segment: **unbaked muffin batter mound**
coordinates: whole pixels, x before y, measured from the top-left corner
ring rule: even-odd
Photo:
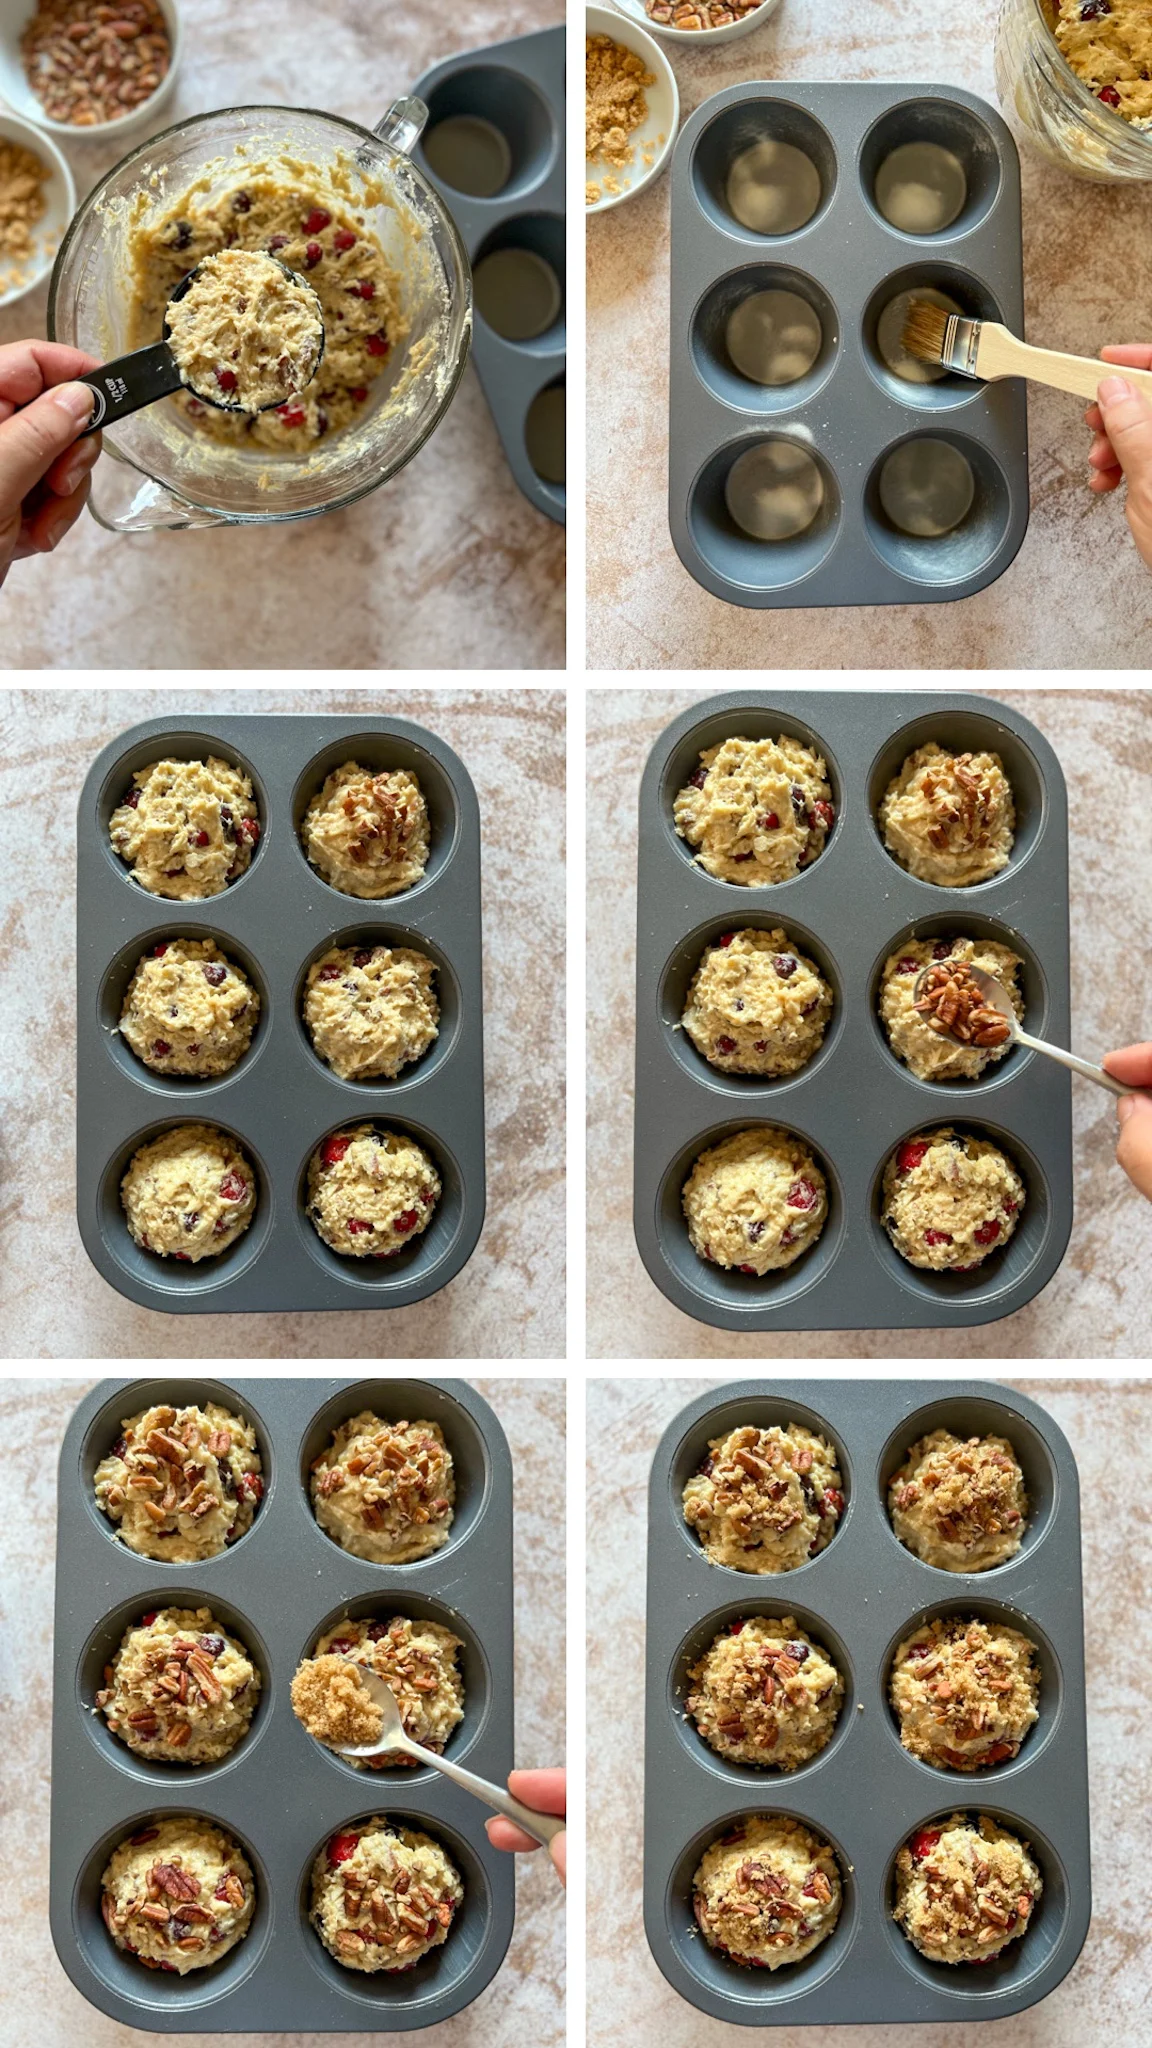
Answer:
[[[135,771],[131,786],[109,822],[112,849],[129,867],[132,880],[150,893],[176,900],[202,900],[218,894],[247,871],[260,835],[251,782],[244,771],[217,757],[209,756],[206,761],[161,759]]]
[[[364,1123],[325,1138],[309,1161],[307,1212],[321,1238],[332,1250],[346,1257],[387,1259],[401,1252],[427,1229],[443,1188],[430,1155],[411,1138]]]
[[[721,1071],[775,1078],[801,1070],[820,1047],[833,1004],[832,991],[813,962],[793,947],[784,930],[745,929],[727,933],[705,951],[687,992],[682,1026],[705,1059]]]
[[[245,975],[211,940],[171,938],[157,943],[141,958],[126,991],[118,1029],[136,1057],[156,1073],[185,1077],[212,1078],[229,1072],[247,1050],[259,1016],[260,998]]]
[[[794,1135],[770,1125],[733,1133],[698,1156],[684,1185],[682,1202],[692,1248],[705,1260],[758,1277],[790,1266],[820,1237],[828,1212],[825,1176],[805,1144]]]
[[[826,1548],[835,1535],[846,1504],[835,1451],[824,1438],[797,1424],[764,1428],[745,1424],[710,1442],[708,1454],[698,1472],[686,1483],[683,1494],[684,1518],[698,1536],[709,1563],[756,1574],[774,1574],[795,1569]]]
[[[831,1847],[800,1821],[782,1815],[754,1816],[737,1824],[707,1849],[694,1875],[694,1916],[708,1945],[737,1964],[773,1969],[802,1960],[833,1932],[841,1911],[842,1891],[839,1867]]]
[[[931,741],[910,754],[882,798],[879,815],[885,846],[908,871],[919,879],[943,887],[969,887],[990,879],[1008,863],[1014,841],[1016,820],[1013,794],[999,755],[990,752],[953,754]]]
[[[185,385],[200,397],[250,415],[285,402],[312,382],[324,348],[324,324],[318,298],[309,286],[270,255],[231,248],[204,259],[187,290],[168,308],[169,347]]]
[[[890,1677],[890,1699],[899,1724],[902,1744],[909,1752],[937,1768],[972,1772],[1014,1759],[1038,1714],[1039,1674],[1035,1644],[1027,1636],[999,1622],[953,1616],[924,1623],[901,1642],[894,1657]]]
[[[94,1475],[97,1506],[115,1525],[114,1532],[137,1554],[168,1563],[193,1563],[219,1555],[249,1530],[264,1492],[262,1461],[252,1425],[213,1402],[205,1408],[157,1405],[121,1422],[121,1433]]]
[[[951,1964],[988,1962],[1025,1932],[1044,1885],[1028,1844],[983,1814],[975,1823],[959,1812],[936,1825],[918,1830],[898,1852],[894,1919],[919,1952],[932,1961]]]
[[[920,1080],[939,1082],[979,1079],[991,1064],[1003,1058],[1011,1049],[1011,1040],[986,1049],[960,1042],[949,1034],[933,1030],[915,1006],[915,983],[926,968],[940,962],[971,965],[997,979],[1010,994],[1018,1018],[1023,1020],[1024,1004],[1017,980],[1023,961],[1008,948],[992,940],[956,937],[933,940],[908,940],[885,961],[879,997],[879,1012],[892,1050]]]
[[[410,889],[421,878],[429,857],[429,822],[424,796],[417,778],[403,770],[373,772],[350,760],[331,773],[309,804],[302,828],[305,855],[331,887],[353,896],[377,901]]]
[[[814,1758],[830,1740],[843,1702],[844,1680],[825,1652],[790,1618],[753,1617],[732,1624],[718,1635],[702,1659],[688,1672],[693,1688],[684,1702],[701,1735],[717,1754],[729,1761],[790,1771]]]
[[[296,1717],[316,1740],[329,1744],[378,1740],[380,1729],[364,1738],[332,1732],[333,1714],[329,1704],[333,1682],[362,1666],[375,1672],[389,1686],[398,1703],[405,1732],[413,1740],[441,1754],[450,1735],[463,1718],[464,1691],[456,1660],[463,1646],[459,1638],[438,1623],[396,1615],[389,1619],[343,1620],[319,1638],[311,1657],[302,1661],[292,1681],[291,1698]],[[395,1750],[371,1759],[346,1759],[362,1770],[414,1767],[416,1761]],[[318,1698],[323,1702],[320,1714],[315,1711]]]
[[[310,1487],[317,1523],[334,1541],[352,1554],[377,1563],[408,1563],[432,1554],[447,1542],[454,1514],[455,1489],[453,1461],[439,1425],[425,1421],[386,1422],[366,1409],[342,1424],[312,1466]]]
[[[688,842],[705,871],[723,881],[751,887],[785,882],[819,857],[836,819],[824,760],[818,752],[783,734],[777,741],[734,737],[701,753],[699,766],[674,801],[675,831]]]
[[[184,1974],[217,1964],[247,1934],[255,1908],[255,1883],[251,1867],[236,1842],[220,1828],[190,1815],[147,1823],[117,1848],[102,1875],[104,1921],[117,1947],[138,1958],[146,1967]]]
[[[366,1973],[407,1970],[446,1940],[464,1891],[460,1876],[444,1849],[428,1835],[377,1815],[368,1822],[333,1835],[315,1860],[312,1876],[311,1920],[323,1944],[343,1966]]]
[[[961,1439],[942,1427],[913,1444],[889,1485],[888,1504],[894,1531],[899,1540],[924,1562],[940,1570],[969,1573],[993,1569],[1008,1561],[1019,1549],[1027,1521],[1028,1505],[1023,1474],[1010,1442],[1001,1437]]]
[[[192,1123],[176,1127],[138,1148],[121,1182],[121,1196],[131,1236],[140,1247],[162,1257],[196,1263],[228,1251],[250,1225],[256,1208],[255,1172],[241,1147],[226,1133],[213,1126]]]
[[[323,437],[337,434],[360,414],[396,343],[406,338],[409,328],[401,310],[400,279],[362,215],[317,192],[318,176],[310,185],[308,165],[284,161],[269,167],[254,166],[235,187],[213,199],[196,186],[159,218],[144,217],[129,231],[133,302],[129,345],[137,349],[160,339],[171,292],[195,266],[224,250],[241,249],[271,254],[314,289],[323,314],[326,348],[316,376],[274,411],[233,417],[187,392],[172,400],[197,430],[233,445],[250,445],[279,453],[308,454]]]
[[[242,1644],[223,1630],[208,1607],[196,1609],[164,1608],[146,1615],[126,1631],[95,1700],[110,1729],[135,1752],[151,1760],[190,1765],[218,1762],[231,1752],[248,1731],[261,1686],[260,1675]]]
[[[1062,55],[1075,73],[1101,101],[1137,128],[1152,128],[1152,15],[1147,0],[1045,0],[1045,10]]]
[[[317,1055],[343,1080],[394,1079],[404,1067],[420,1059],[437,1038],[440,1012],[435,986],[436,966],[428,956],[413,948],[381,946],[330,948],[309,970],[303,1005],[304,1020]]]
[[[1020,1220],[1026,1193],[1021,1177],[1006,1155],[989,1140],[961,1134],[947,1126],[920,1133],[900,1144],[884,1169],[881,1220],[896,1251],[913,1266],[932,1271],[969,1272],[1010,1240]]]

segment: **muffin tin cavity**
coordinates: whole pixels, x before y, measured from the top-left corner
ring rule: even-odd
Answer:
[[[1000,548],[1011,516],[1011,498],[1006,476],[994,458],[972,438],[937,428],[931,435],[913,434],[889,449],[872,470],[865,489],[864,517],[869,540],[878,557],[907,579],[936,584],[967,582]]]
[[[455,1277],[476,1246],[485,1212],[479,811],[472,783],[460,758],[434,734],[402,717],[237,716],[198,731],[184,718],[151,720],[118,736],[92,764],[79,807],[77,1211],[84,1247],[109,1284],[142,1305],[181,1314],[216,1310],[319,1310],[420,1301]],[[139,765],[171,753],[193,759],[215,751],[251,773],[263,827],[252,867],[240,883],[206,902],[164,902],[125,882],[126,870],[110,854],[106,823]],[[330,1255],[303,1214],[300,1189],[308,1158],[327,1133],[360,1121],[389,1124],[399,1089],[411,1113],[413,1131],[440,1165],[446,1188],[432,1228],[388,1266]],[[382,939],[426,954],[438,968],[439,1036],[396,1080],[342,1081],[312,1048],[299,1009],[308,966],[333,945]],[[162,940],[209,937],[248,977],[261,997],[252,1044],[229,1074],[201,1081],[154,1075],[115,1031],[127,986],[140,958]],[[258,1175],[257,1206],[250,1226],[227,1252],[188,1264],[138,1248],[128,1231],[119,1184],[135,1150],[162,1131],[194,1121],[218,1127],[236,1138]],[[359,899],[330,886],[306,859],[300,833],[307,807],[332,771],[353,760],[370,772],[407,771],[421,786],[429,821],[427,865],[412,887],[384,899]]]
[[[717,1386],[694,1399],[669,1424],[655,1452],[650,1475],[647,1573],[644,1870],[644,1929],[655,1961],[679,1996],[712,2019],[749,2026],[952,2024],[1012,2016],[1039,2001],[1069,1974],[1091,1920],[1085,1682],[1077,1473],[1070,1447],[1050,1416],[1025,1394],[979,1382],[747,1381]],[[680,1516],[680,1494],[712,1441],[740,1425],[802,1424],[834,1443],[848,1500],[843,1526],[823,1554],[799,1571],[767,1579],[710,1566]],[[898,1643],[926,1619],[954,1614],[998,1620],[1030,1637],[1040,1651],[1040,1714],[1013,1761],[973,1774],[931,1768],[903,1749],[888,1698],[890,1667]],[[727,1763],[705,1743],[686,1714],[687,1671],[730,1623],[758,1615],[787,1616],[830,1656],[845,1680],[845,1701],[830,1741],[812,1761],[789,1773]],[[693,1922],[693,1877],[706,1849],[736,1823],[774,1814],[798,1820],[833,1847],[845,1890],[838,1927],[806,1960],[774,1970],[743,1967],[709,1948]],[[910,1835],[955,1813],[986,1814],[1030,1845],[1045,1887],[1025,1934],[997,1962],[978,1967],[927,1963],[892,1919],[895,1857]],[[1029,1535],[1017,1556],[992,1575],[932,1574],[893,1538],[886,1510],[886,1483],[913,1441],[939,1425],[963,1435],[996,1433],[1013,1443],[1036,1504]]]
[[[474,362],[515,480],[537,509],[561,523],[565,516],[563,407],[565,328],[564,30],[558,27],[450,58],[425,74],[412,89],[429,107],[429,122],[416,155],[451,212],[472,264],[477,317],[473,346]]]
[[[439,1624],[454,1634],[462,1644],[455,1657],[464,1692],[463,1718],[448,1737],[444,1753],[454,1761],[462,1761],[486,1728],[492,1705],[493,1681],[483,1643],[473,1627],[458,1610],[440,1599],[406,1590],[394,1593],[368,1592],[340,1602],[318,1625],[311,1627],[299,1653],[296,1664],[315,1655],[318,1641],[345,1621],[388,1621],[396,1616]],[[413,1786],[434,1782],[436,1774],[430,1767],[414,1764],[378,1771],[365,1771],[323,1744],[316,1744],[301,1725],[300,1732],[334,1767],[360,1785],[377,1785],[388,1812],[396,1789],[405,1797]],[[407,1573],[410,1567],[391,1568]]]
[[[787,1589],[797,1575],[789,1573],[770,1581],[746,1575],[751,1592],[746,1600],[735,1597],[695,1622],[676,1650],[668,1672],[667,1708],[672,1725],[693,1758],[728,1783],[756,1788],[747,1796],[770,1802],[774,1785],[793,1781],[820,1768],[850,1735],[857,1712],[857,1694],[848,1648],[810,1608],[787,1599]],[[693,1686],[689,1671],[700,1662],[716,1639],[736,1623],[759,1617],[792,1619],[809,1639],[827,1654],[845,1684],[834,1731],[825,1747],[812,1760],[789,1771],[735,1762],[723,1757],[701,1736],[685,1705]],[[768,1584],[779,1590],[767,1597],[753,1590]]]
[[[906,939],[970,934],[1000,940],[1020,957],[1028,1027],[1066,1045],[1070,1029],[1066,798],[1059,760],[1029,721],[983,697],[955,693],[773,692],[746,689],[702,698],[674,719],[654,744],[644,772],[639,800],[634,1188],[634,1228],[643,1263],[660,1291],[697,1321],[737,1330],[956,1328],[992,1321],[1031,1300],[1056,1272],[1071,1233],[1071,1088],[1057,1065],[1014,1050],[976,1081],[922,1082],[892,1053],[876,1010],[884,960]],[[705,754],[733,737],[756,741],[784,736],[822,757],[836,817],[819,857],[785,882],[749,888],[706,873],[674,826],[674,806]],[[707,946],[746,926],[783,930],[833,989],[834,1005],[819,1052],[794,1074],[769,1082],[714,1070],[678,1026],[687,988]],[[683,1184],[700,1152],[736,1130],[775,1123],[807,1143],[829,1179],[830,1214],[819,1240],[788,1267],[759,1279],[708,1264],[692,1250],[681,1206]],[[916,1270],[895,1252],[878,1219],[884,1166],[901,1139],[944,1125],[973,1128],[1006,1151],[1026,1181],[1029,1200],[1012,1239],[969,1275]],[[945,888],[919,881],[895,861],[881,844],[879,802],[909,754],[933,739],[950,752],[997,752],[1014,791],[1017,833],[1007,867],[979,887]]]
[[[55,1611],[50,1914],[56,1950],[76,1988],[98,2010],[127,2025],[195,2035],[293,2031],[330,2035],[404,2031],[448,2019],[478,1996],[501,1965],[513,1926],[515,1879],[511,1861],[487,1843],[484,1807],[430,1769],[360,1773],[308,1737],[290,1708],[291,1677],[320,1635],[346,1615],[427,1616],[458,1634],[466,1704],[448,1747],[484,1777],[503,1783],[513,1762],[512,1468],[503,1431],[486,1402],[462,1381],[326,1379],[104,1382],[81,1400],[61,1450]],[[94,1506],[94,1472],[127,1418],[158,1402],[201,1406],[213,1401],[254,1423],[267,1490],[248,1537],[206,1563],[168,1568],[93,1538],[92,1522],[111,1528]],[[189,1768],[151,1764],[118,1741],[91,1709],[104,1672],[128,1626],[164,1606],[209,1607],[222,1628],[243,1642],[264,1680],[250,1730],[223,1763]],[[115,1947],[100,1914],[101,1877],[113,1850],[130,1835],[175,1814],[214,1823],[237,1841],[253,1868],[258,1893],[250,1932],[219,1964],[181,1977],[150,1970]],[[446,1940],[412,1971],[374,1979],[344,1969],[329,1956],[308,1920],[312,1860],[334,1833],[380,1813],[441,1842],[463,1879],[465,1895]],[[307,1486],[309,1467],[340,1421],[363,1410],[441,1424],[454,1458],[457,1514],[447,1546],[417,1566],[370,1565],[329,1542],[316,1525]]]
[[[952,88],[869,85],[746,82],[726,88],[699,107],[682,129],[672,166],[671,332],[669,518],[673,542],[687,571],[716,597],[753,608],[943,601],[982,590],[1008,567],[1023,540],[1028,516],[1026,409],[1019,383],[989,384],[921,371],[900,347],[900,299],[915,289],[944,294],[950,307],[1022,329],[1023,301],[1019,167],[1012,138],[997,114],[974,96]],[[809,518],[791,527],[775,517],[745,519],[725,486],[752,444],[737,438],[750,413],[770,420],[804,474]],[[943,531],[924,531],[919,502],[912,534],[905,532],[880,481],[889,462],[925,464],[925,420],[964,407],[965,437],[932,432],[947,447],[935,462],[956,468],[972,501],[956,503]],[[782,290],[802,303],[766,302],[758,295]]]
[[[802,271],[783,264],[758,263],[726,273],[703,297],[693,319],[690,343],[695,369],[703,384],[727,406],[749,412],[787,411],[819,389],[832,370],[840,344],[839,319],[830,294]]]

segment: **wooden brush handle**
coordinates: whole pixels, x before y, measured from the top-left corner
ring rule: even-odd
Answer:
[[[1019,376],[1095,401],[1100,382],[1108,375],[1120,376],[1152,402],[1152,372],[1045,349],[1024,343],[998,323],[984,323],[979,341],[976,366],[978,376],[986,379]]]

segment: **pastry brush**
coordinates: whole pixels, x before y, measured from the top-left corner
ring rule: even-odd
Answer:
[[[1152,400],[1152,371],[1139,370],[1032,346],[1017,338],[1002,324],[949,313],[927,302],[912,299],[901,336],[905,349],[919,360],[944,367],[974,380],[991,381],[1017,375],[1094,401],[1103,377],[1116,374]]]

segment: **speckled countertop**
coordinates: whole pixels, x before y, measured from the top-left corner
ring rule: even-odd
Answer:
[[[4,1622],[0,1635],[0,1700],[6,1720],[4,1799],[9,1845],[22,1879],[5,1912],[5,2013],[0,2035],[11,2048],[74,2048],[160,2048],[171,2036],[131,2029],[99,2013],[73,1988],[56,1957],[48,1927],[48,1856],[50,1720],[44,1688],[51,1669],[57,1458],[69,1417],[94,1380],[5,1380],[0,1387],[0,1473],[22,1508],[0,1534],[0,1577]],[[563,1642],[565,1626],[564,1389],[559,1380],[479,1380],[469,1381],[495,1410],[508,1436],[514,1465],[517,1760],[522,1766],[548,1766],[563,1760],[565,1697]],[[502,2048],[560,2048],[564,2040],[564,1898],[543,1853],[517,1859],[517,1921],[507,1959],[490,1986],[471,2007],[439,2027],[389,2035],[393,2048],[444,2043],[446,2048],[477,2048],[497,2040]],[[188,2048],[291,2048],[338,2039],[349,2048],[366,2048],[384,2036],[365,2034],[184,2034]]]
[[[563,668],[564,532],[524,498],[512,478],[474,370],[469,369],[446,418],[422,453],[389,485],[352,508],[300,523],[262,528],[124,536],[108,533],[86,515],[57,556],[17,565],[0,596],[0,662],[11,668],[374,669]],[[208,110],[258,102],[321,108],[371,127],[421,73],[450,55],[562,23],[565,0],[346,0],[318,9],[312,0],[279,0],[271,11],[226,0],[181,0],[186,36],[180,78],[153,131]],[[80,198],[149,130],[145,127],[123,144],[67,144]],[[0,314],[0,344],[46,333],[47,285]]]
[[[0,693],[0,929],[8,968],[0,995],[0,1157],[5,1194],[0,1201],[0,1348],[8,1358],[348,1357],[541,1358],[564,1356],[563,983],[565,900],[563,858],[565,708],[561,691],[421,689],[316,691],[12,690]],[[75,1010],[74,817],[79,790],[93,758],[114,735],[142,719],[210,708],[222,712],[396,713],[426,724],[460,753],[478,789],[482,823],[488,1181],[488,1214],[477,1252],[453,1282],[425,1302],[400,1310],[301,1315],[170,1316],[134,1305],[105,1283],[82,1249],[74,1213]],[[34,962],[35,1001],[16,967]]]
[[[660,1293],[639,1261],[631,1225],[635,938],[635,859],[637,790],[648,751],[669,720],[708,691],[594,689],[588,695],[587,803],[598,824],[588,841],[589,940],[588,1349],[590,1358],[792,1358],[796,1340],[786,1335],[744,1335],[713,1328],[684,1314]],[[1152,997],[1140,965],[1148,953],[1148,905],[1152,897],[1152,842],[1143,824],[1152,814],[1152,691],[990,691],[1038,725],[1062,761],[1070,799],[1073,1049],[1097,1061],[1110,1048],[1152,1037]],[[1065,1260],[1048,1286],[1029,1306],[985,1327],[959,1331],[816,1333],[803,1339],[808,1354],[831,1357],[1146,1357],[1152,1323],[1152,1212],[1114,1163],[1114,1106],[1102,1090],[1073,1081],[1076,1219]],[[1128,819],[1133,828],[1118,851],[1116,821]],[[893,692],[892,730],[904,722]],[[971,688],[973,678],[953,678],[951,688]]]
[[[588,658],[591,669],[796,668],[1124,668],[1145,666],[1152,643],[1152,577],[1135,554],[1118,500],[1096,501],[1086,486],[1089,439],[1079,401],[1034,385],[1030,388],[1031,528],[1014,566],[987,590],[958,604],[757,612],[727,605],[701,588],[680,564],[669,537],[667,517],[669,178],[663,174],[644,194],[588,223]],[[996,104],[992,41],[1001,0],[783,0],[776,14],[746,38],[705,50],[662,44],[677,74],[683,121],[710,95],[743,79],[900,80],[961,85]],[[1133,268],[1152,213],[1152,185],[1106,186],[1066,175],[1030,152],[1023,157],[1026,333],[1045,346],[1092,356],[1106,343],[1152,335],[1152,309]]]
[[[1067,1979],[1033,2010],[1006,2021],[910,2027],[900,2035],[920,2048],[1076,2048],[1088,2038],[1118,2048],[1141,2048],[1147,2039],[1152,1976],[1142,1875],[1152,1857],[1152,1746],[1148,1733],[1152,1694],[1152,1620],[1144,1563],[1147,1523],[1144,1445],[1152,1422],[1152,1389],[1147,1382],[1031,1379],[1014,1384],[1045,1407],[1069,1438],[1080,1472],[1088,1682],[1088,1727],[1095,1911],[1086,1947]],[[645,1941],[641,1903],[643,1690],[647,1483],[651,1460],[664,1427],[685,1404],[721,1382],[706,1379],[642,1380],[591,1381],[588,1396],[588,1593],[595,1624],[588,1641],[588,1720],[613,1727],[613,1743],[592,1745],[588,1769],[589,2048],[735,2048],[753,2038],[748,2029],[711,2019],[678,1997],[658,1970]],[[779,2048],[888,2048],[894,2030],[880,2026],[773,2028],[760,2037]],[[619,1756],[634,1758],[636,1768],[620,1772]]]

